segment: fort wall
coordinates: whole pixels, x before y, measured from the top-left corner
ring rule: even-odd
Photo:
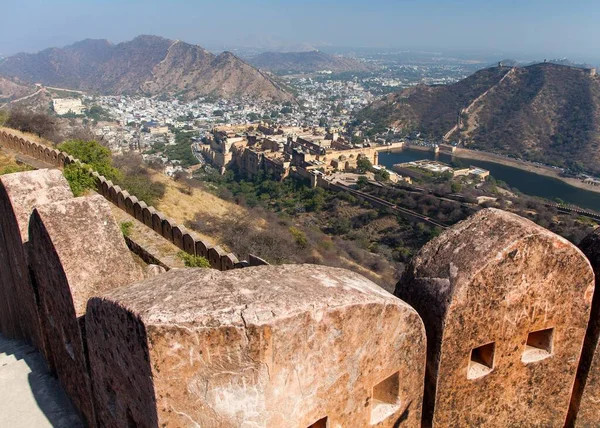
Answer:
[[[198,238],[183,227],[177,224],[155,209],[128,192],[91,169],[90,173],[96,181],[97,191],[109,201],[121,209],[151,228],[157,233],[186,252],[195,256],[203,254],[197,254],[195,244]],[[54,150],[11,133],[5,130],[0,130],[0,145],[15,150],[56,167],[62,168],[71,163],[80,162],[68,154]],[[238,263],[238,258],[233,254],[219,249],[219,255],[223,260],[215,260],[210,266],[220,270],[223,266],[230,266],[233,259]],[[182,244],[185,240],[188,244],[185,248]],[[174,236],[173,229],[179,228]],[[245,264],[240,264],[236,267],[243,267]],[[159,218],[162,223],[158,228]]]
[[[0,221],[0,303],[13,320],[0,322],[2,335],[33,322],[42,339],[38,344],[70,397],[90,426],[177,426],[238,427],[248,423],[258,426],[339,427],[496,426],[593,426],[598,424],[597,328],[598,316],[594,271],[600,241],[591,237],[582,244],[585,254],[569,242],[523,218],[499,210],[485,209],[441,233],[414,257],[392,295],[358,274],[342,269],[310,265],[257,266],[233,270],[243,264],[217,247],[210,247],[185,230],[127,195],[111,194],[151,224],[167,230],[184,249],[205,255],[216,269],[175,269],[165,273],[160,268],[149,277],[133,262],[105,196],[73,198],[58,171],[41,170],[1,176],[0,183],[7,190],[1,205],[2,217],[22,220]],[[37,316],[29,317],[10,273],[20,271],[31,290]],[[23,193],[36,196],[33,201],[16,196],[34,180],[42,190]],[[99,191],[110,195],[114,187],[98,177]],[[23,255],[17,258],[7,255],[9,242]],[[262,264],[252,256],[247,264]]]

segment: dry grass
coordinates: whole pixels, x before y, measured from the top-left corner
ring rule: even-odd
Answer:
[[[193,221],[199,211],[208,217],[224,217],[231,214],[241,216],[248,215],[245,209],[231,202],[225,201],[210,193],[198,188],[191,188],[176,182],[160,173],[152,173],[152,180],[165,184],[165,193],[161,200],[156,208],[179,224],[184,224],[189,221]],[[212,245],[218,245],[222,230],[215,230],[210,236],[196,231],[200,237]]]
[[[10,133],[32,141],[46,145],[48,147],[54,147],[53,143],[49,141],[39,137],[37,135],[29,133],[25,133],[15,129],[4,127],[0,127],[0,131],[5,131]]]
[[[1,170],[7,167],[17,167],[18,165],[15,160],[14,156],[11,155],[1,150],[0,155],[0,170]]]

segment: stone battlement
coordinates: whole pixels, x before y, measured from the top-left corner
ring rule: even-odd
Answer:
[[[448,229],[425,246],[411,261],[392,295],[360,275],[343,269],[312,265],[257,266],[224,271],[191,268],[149,273],[133,260],[104,195],[74,198],[59,170],[38,170],[0,176],[0,332],[7,337],[25,339],[38,348],[87,424],[93,427],[309,427],[596,426],[600,418],[598,346],[600,312],[593,271],[600,269],[600,231],[585,239],[580,250],[564,239],[517,215],[489,208]],[[162,230],[163,223],[121,190],[101,182],[119,203]],[[167,231],[180,246],[191,248],[187,230],[167,225]],[[214,259],[224,256],[213,248]]]
[[[109,201],[123,210],[187,253],[204,257],[210,261],[212,269],[225,270],[249,266],[249,262],[240,260],[232,253],[228,253],[219,247],[213,247],[199,238],[195,234],[151,206],[140,200],[91,169],[90,173],[96,181],[97,191]],[[11,133],[5,130],[0,130],[0,145],[24,154],[57,168],[63,168],[68,165],[80,161],[65,153]]]

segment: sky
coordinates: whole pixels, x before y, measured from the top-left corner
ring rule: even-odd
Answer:
[[[255,47],[268,49],[306,47],[369,47],[442,52],[467,52],[493,55],[507,53],[529,57],[567,58],[580,60],[600,58],[597,29],[600,25],[600,0],[305,0],[272,1],[262,0],[160,0],[24,0],[14,1],[2,0],[0,34],[0,56],[23,52],[34,52],[50,47],[59,47],[87,38],[107,39],[116,43],[129,40],[139,34],[152,34],[201,45],[210,49],[241,47]]]

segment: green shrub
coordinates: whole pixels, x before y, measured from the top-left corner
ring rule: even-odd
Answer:
[[[135,195],[138,199],[143,201],[149,205],[156,205],[164,195],[165,191],[165,184],[158,182],[153,182],[148,174],[140,174],[136,175],[132,174],[124,174],[121,180],[117,181],[120,187],[127,190],[131,195]]]
[[[95,141],[69,140],[58,145],[58,149],[63,151],[79,160],[93,169],[103,176],[108,180],[115,182],[119,181],[122,177],[121,172],[112,165],[112,158],[110,150]]]
[[[120,228],[122,233],[124,237],[129,237],[132,231],[134,224],[132,221],[125,221],[120,223]]]
[[[186,267],[206,268],[210,268],[210,262],[205,257],[192,255],[184,251],[179,251],[177,255],[181,259],[183,260]]]
[[[303,249],[307,247],[308,245],[308,241],[305,233],[295,227],[291,226],[289,229],[290,232],[293,237],[295,242],[298,247]]]
[[[96,189],[96,183],[94,177],[89,172],[89,167],[78,163],[72,163],[65,167],[63,171],[64,176],[68,182],[73,193],[76,197],[84,194],[87,189]]]

